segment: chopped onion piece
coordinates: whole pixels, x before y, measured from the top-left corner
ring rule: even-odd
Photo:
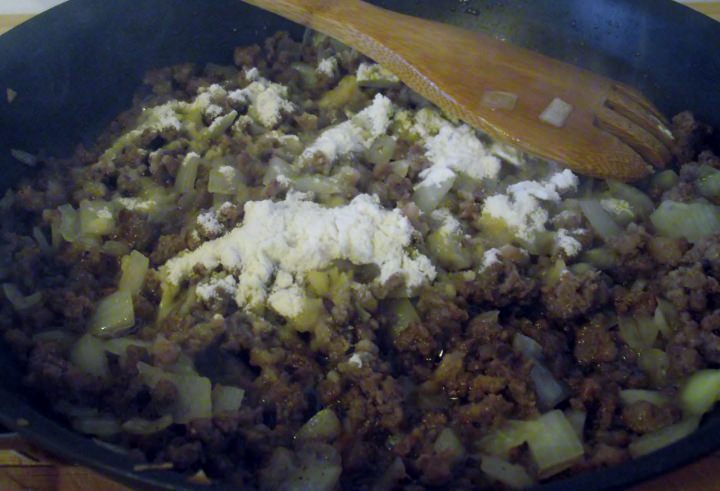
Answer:
[[[114,293],[100,300],[93,316],[91,317],[89,327],[91,333],[97,335],[104,337],[113,337],[124,333],[135,325],[135,317],[131,293],[125,290],[119,290]]]
[[[565,413],[568,420],[573,427],[578,437],[582,440],[584,432],[584,429],[587,417],[587,413],[585,411],[569,410]]]
[[[584,215],[590,223],[595,232],[602,238],[606,240],[611,237],[613,237],[621,234],[622,230],[613,220],[609,214],[605,211],[600,203],[596,200],[584,200],[579,203]]]
[[[17,160],[22,163],[28,166],[33,167],[37,165],[38,160],[36,156],[25,151],[16,149],[11,149],[10,151],[12,156]]]
[[[532,422],[532,430],[528,439],[528,444],[533,459],[537,466],[540,477],[545,478],[563,471],[571,466],[584,455],[584,448],[573,427],[561,410],[554,410],[543,415]]]
[[[149,268],[149,259],[138,251],[133,250],[130,254],[122,258],[121,263],[121,269],[122,273],[118,289],[129,292],[133,297],[140,292],[144,283],[147,272]]]
[[[13,283],[3,283],[2,288],[4,294],[15,310],[19,311],[26,310],[36,305],[41,302],[43,298],[41,292],[36,292],[28,296],[23,296],[19,289]]]
[[[556,127],[562,128],[573,110],[573,106],[559,98],[555,98],[541,114],[539,118],[541,121]]]
[[[511,111],[515,108],[518,98],[517,94],[500,91],[485,91],[481,100],[482,105],[492,110],[506,110]]]
[[[481,470],[489,477],[494,480],[498,481],[512,489],[523,489],[528,488],[535,484],[532,478],[522,466],[508,462],[495,456],[483,455],[481,459]]]
[[[71,350],[70,355],[70,360],[72,364],[86,373],[101,378],[106,378],[109,374],[107,359],[105,351],[105,345],[103,341],[91,335],[87,334],[79,338]]]
[[[184,375],[167,372],[159,368],[140,362],[137,366],[140,375],[140,379],[152,388],[158,383],[163,380],[171,382],[177,388],[178,394],[177,400],[172,404],[170,411],[175,422],[181,424],[186,424],[195,419],[212,418],[212,406],[211,383],[208,378],[195,375]]]
[[[563,384],[555,379],[551,372],[541,364],[536,362],[530,373],[530,377],[533,383],[538,399],[538,404],[541,410],[549,410],[553,408],[558,404],[569,397],[570,393],[567,387]]]
[[[680,400],[684,413],[689,415],[700,416],[709,411],[713,406],[720,396],[720,370],[714,369],[706,369],[697,372],[690,376],[683,386],[680,392]]]
[[[671,201],[663,201],[657,209],[649,218],[660,236],[678,238],[685,238],[691,242],[696,242],[720,230],[720,208],[711,204],[701,203],[683,203]]]
[[[666,427],[654,432],[645,434],[630,444],[628,448],[632,457],[636,458],[656,451],[672,444],[694,432],[699,425],[700,419],[699,415],[684,420],[676,424]]]
[[[212,411],[214,416],[217,416],[225,412],[236,412],[240,409],[245,393],[243,389],[235,387],[221,385],[217,384],[212,390]]]
[[[541,345],[533,339],[520,333],[516,333],[513,338],[512,346],[514,351],[521,354],[529,359],[538,360],[542,358],[543,354],[543,350]]]
[[[121,426],[122,430],[128,433],[138,435],[148,435],[160,432],[172,425],[173,419],[171,415],[167,414],[155,420],[149,420],[142,418],[133,418],[125,422]]]
[[[620,400],[623,406],[628,406],[636,402],[645,401],[659,407],[668,404],[669,402],[668,398],[662,393],[657,391],[637,389],[620,390]]]
[[[342,429],[340,421],[332,409],[326,408],[319,411],[302,426],[296,435],[296,439],[302,441],[315,440],[328,442],[333,440],[339,436]]]

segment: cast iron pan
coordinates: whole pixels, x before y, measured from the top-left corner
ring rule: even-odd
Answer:
[[[11,159],[9,149],[14,148],[67,157],[76,143],[91,144],[102,128],[131,103],[132,94],[148,69],[187,61],[231,64],[233,47],[256,43],[281,28],[299,37],[301,28],[235,0],[71,0],[0,37],[0,96],[9,87],[19,94],[12,104],[0,97],[0,193],[28,170]],[[720,43],[720,25],[669,0],[391,0],[374,2],[396,10],[480,30],[627,82],[645,92],[667,115],[691,108],[700,119],[720,128],[720,59],[716,51]],[[60,456],[97,469],[137,489],[210,489],[205,486],[191,486],[178,474],[158,472],[136,473],[126,458],[60,426],[20,388],[21,373],[6,349],[0,345],[0,422]],[[548,490],[619,489],[697,459],[720,446],[720,411],[714,412],[694,435],[653,455],[608,470],[598,471],[543,487]],[[21,418],[30,425],[18,425]]]

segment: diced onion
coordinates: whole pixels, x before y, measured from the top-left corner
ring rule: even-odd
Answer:
[[[430,175],[433,177],[427,179],[416,186],[414,191],[413,200],[418,207],[425,213],[430,213],[436,209],[454,185],[456,178],[455,174],[450,169],[442,169]]]
[[[636,402],[645,401],[659,407],[669,403],[669,399],[663,394],[656,391],[636,389],[626,389],[619,392],[621,402],[624,406],[628,406]]]
[[[318,440],[328,442],[336,438],[341,433],[341,423],[332,409],[326,408],[319,411],[302,426],[296,435],[297,440]]]
[[[689,415],[700,416],[709,411],[720,397],[720,370],[707,369],[699,371],[690,376],[681,389],[680,396],[681,405],[685,414]]]
[[[168,372],[141,362],[137,366],[141,378],[148,386],[153,387],[162,380],[170,381],[176,387],[178,394],[176,401],[172,404],[171,411],[174,422],[181,424],[186,424],[193,420],[198,419],[210,418],[212,414],[211,382],[208,378],[195,375],[187,375]]]
[[[634,441],[628,446],[631,456],[634,458],[649,454],[672,444],[689,435],[695,431],[699,425],[700,417],[690,417],[676,424],[666,427],[654,432],[645,434]]]
[[[696,242],[720,230],[720,207],[705,203],[683,203],[671,201],[663,201],[657,209],[650,217],[651,221],[660,236],[675,238],[684,238],[691,242]]]
[[[518,95],[510,92],[496,91],[485,91],[482,97],[481,102],[482,105],[492,110],[505,110],[512,111],[515,107],[518,99]]]
[[[558,404],[569,397],[570,393],[567,387],[563,384],[555,379],[551,372],[541,364],[536,362],[530,373],[530,377],[533,383],[538,399],[538,404],[541,410],[548,410],[554,408]]]
[[[478,449],[484,453],[493,455],[504,458],[508,457],[511,450],[525,443],[528,439],[533,430],[533,422],[513,420],[507,420],[503,425],[484,436],[477,444]]]
[[[173,422],[172,416],[168,414],[154,420],[149,420],[141,418],[133,418],[125,422],[121,426],[122,430],[128,433],[138,435],[148,435],[157,433],[169,427]]]
[[[64,240],[71,243],[77,241],[79,234],[79,223],[77,211],[70,204],[66,204],[59,207],[58,210],[60,213],[60,223],[58,231]]]
[[[485,455],[481,457],[481,470],[489,477],[494,480],[498,481],[512,489],[523,489],[531,487],[535,482],[522,465],[513,464],[507,461],[491,455]]]
[[[221,194],[232,195],[237,192],[240,181],[239,172],[234,167],[227,165],[220,165],[213,168],[209,173],[208,188],[208,192],[215,194]]]
[[[608,180],[608,186],[611,193],[617,198],[624,200],[629,203],[635,213],[643,217],[646,217],[654,211],[655,206],[652,200],[644,193],[635,187],[618,181]]]
[[[138,251],[133,251],[129,254],[121,259],[121,267],[122,275],[117,289],[129,292],[133,296],[139,293],[144,283],[145,277],[149,268],[149,259]]]
[[[194,191],[198,169],[201,159],[199,155],[195,153],[189,153],[184,159],[177,173],[174,186],[176,191],[180,193],[186,193]]]
[[[562,128],[573,110],[573,106],[559,98],[555,98],[540,115],[539,118],[541,121],[556,127]]]
[[[628,316],[619,316],[618,323],[620,336],[625,343],[634,350],[639,352],[652,347],[657,337],[659,330],[653,319],[648,317],[643,317],[635,318]]]
[[[454,461],[458,461],[463,458],[465,454],[465,450],[462,444],[456,433],[451,428],[444,428],[438,436],[433,446],[433,449],[436,454],[441,455]]]
[[[10,302],[15,310],[20,311],[26,310],[36,305],[42,301],[42,292],[36,292],[27,296],[23,296],[19,289],[13,283],[4,283],[2,286],[3,292],[8,301]]]
[[[213,415],[216,416],[228,412],[236,412],[240,409],[245,393],[243,389],[235,387],[221,385],[217,384],[212,391],[212,407]]]
[[[102,299],[97,305],[96,311],[90,321],[90,331],[94,334],[104,337],[113,337],[123,333],[135,325],[135,318],[134,309],[130,292],[125,290],[119,290],[114,293]]]
[[[538,360],[543,356],[543,350],[541,345],[533,339],[520,333],[516,333],[513,338],[512,346],[514,351],[521,354],[529,359]]]
[[[81,235],[86,236],[102,236],[107,235],[113,232],[115,228],[115,218],[110,204],[105,201],[95,201],[83,200],[80,204],[78,212],[79,226]]]
[[[43,232],[40,228],[36,226],[32,230],[33,237],[37,243],[40,250],[44,253],[50,251],[51,249],[50,243],[48,242],[47,238]]]
[[[105,378],[109,375],[108,364],[106,355],[104,342],[92,335],[86,334],[77,341],[70,352],[70,360],[72,364],[86,373],[101,378]]]
[[[602,238],[606,240],[611,237],[617,236],[622,233],[622,229],[615,223],[611,217],[603,208],[599,201],[593,200],[582,200],[580,203],[581,210],[586,218],[590,223],[595,232]]]
[[[32,167],[37,166],[38,160],[36,156],[28,152],[22,150],[14,149],[10,150],[12,156],[17,160],[25,165]]]
[[[538,469],[539,475],[544,478],[561,472],[571,466],[584,455],[584,448],[574,429],[562,411],[554,410],[543,415],[532,422],[532,429],[527,442],[533,459]]]
[[[570,423],[573,427],[578,437],[582,440],[584,432],[585,423],[587,418],[587,414],[585,411],[567,410],[566,413],[566,417]]]

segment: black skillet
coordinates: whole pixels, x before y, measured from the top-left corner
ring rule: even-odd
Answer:
[[[233,47],[255,43],[281,28],[301,36],[301,28],[235,0],[71,0],[0,37],[0,138],[1,192],[29,170],[10,158],[12,148],[66,157],[79,141],[90,145],[101,129],[130,104],[132,94],[147,69],[188,61],[231,64]],[[624,81],[642,90],[668,115],[689,108],[702,120],[720,128],[720,25],[669,0],[391,0],[373,2],[408,14],[426,17],[480,30]],[[57,424],[37,402],[30,399],[20,386],[21,373],[4,347],[0,345],[0,422],[62,457],[98,469],[137,489],[223,489],[189,485],[181,476],[166,472],[132,472],[133,462]],[[697,459],[720,446],[720,411],[710,415],[694,435],[653,455],[608,470],[598,471],[543,487],[548,490],[620,489]],[[4,96],[7,87],[19,94],[11,105]]]

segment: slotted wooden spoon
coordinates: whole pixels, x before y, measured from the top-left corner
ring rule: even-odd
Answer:
[[[447,112],[497,139],[514,145],[532,154],[562,163],[576,172],[592,176],[630,181],[647,176],[652,166],[663,167],[672,159],[673,138],[666,119],[641,93],[630,87],[574,66],[475,32],[386,10],[358,0],[244,0],[249,3],[331,36],[363,53],[397,74],[403,82]],[[560,128],[541,121],[540,115],[556,97],[572,106],[572,111]],[[514,109],[494,109],[482,101],[485,95],[498,90],[518,96]]]

